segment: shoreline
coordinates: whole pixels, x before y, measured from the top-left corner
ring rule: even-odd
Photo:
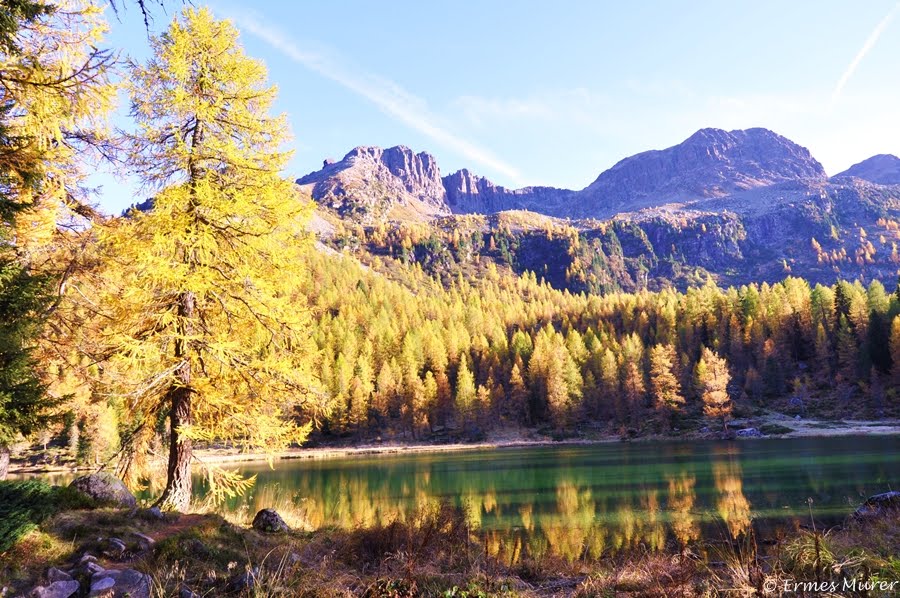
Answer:
[[[648,435],[631,438],[623,438],[617,435],[565,439],[509,437],[469,443],[460,442],[444,444],[386,442],[365,444],[360,446],[324,446],[309,448],[292,448],[269,455],[260,451],[242,452],[238,449],[220,448],[195,449],[195,458],[207,464],[246,464],[298,460],[322,460],[384,455],[408,455],[516,448],[527,448],[610,444],[619,442],[638,443],[718,440],[715,436],[692,432],[679,436]],[[750,441],[771,438],[803,438],[847,436],[900,435],[900,420],[798,420],[779,415],[735,420],[730,425],[745,428],[776,424],[791,428],[790,432],[759,437],[738,437],[733,440]],[[13,461],[10,465],[9,475],[68,474],[91,471],[96,468],[56,466],[26,463]]]
[[[592,438],[571,438],[557,441],[549,438],[519,439],[502,439],[468,443],[430,444],[370,444],[353,447],[333,447],[293,448],[275,454],[271,460],[320,460],[379,455],[407,455],[514,448],[532,448],[556,446],[579,446],[619,443],[640,443],[719,440],[714,437],[692,433],[681,436],[646,435],[633,438],[623,438],[619,436],[607,436]],[[900,420],[865,420],[845,422],[831,422],[827,420],[767,420],[762,423],[778,423],[789,426],[793,424],[795,429],[789,433],[759,437],[738,437],[733,440],[748,441],[770,439],[881,435],[900,435]],[[269,459],[265,454],[256,452],[239,453],[226,449],[202,449],[195,452],[198,458],[209,463],[263,463]],[[755,419],[752,426],[748,421],[740,420],[746,427],[757,427]]]

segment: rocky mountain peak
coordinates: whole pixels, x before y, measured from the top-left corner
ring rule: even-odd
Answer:
[[[900,158],[891,154],[880,154],[871,157],[859,163],[855,164],[848,169],[834,176],[834,178],[845,177],[853,177],[865,180],[874,183],[884,185],[893,185],[900,184]]]
[[[399,145],[385,149],[375,146],[358,146],[347,153],[339,165],[350,166],[360,161],[369,162],[368,168],[385,169],[403,185],[408,192],[423,201],[438,204],[443,203],[443,192],[439,168],[434,157],[426,152],[415,153],[407,146]]]
[[[298,185],[308,188],[315,200],[341,212],[352,212],[359,215],[364,220],[376,217],[389,216],[398,207],[403,216],[426,217],[448,213],[439,167],[433,156],[425,152],[415,153],[407,147],[401,145],[385,149],[375,146],[359,146],[354,148],[339,162],[325,161],[321,170],[313,172],[297,180]]]
[[[448,194],[449,204],[454,204],[453,199],[463,195],[476,195],[494,192],[499,189],[505,190],[504,188],[496,185],[492,182],[484,177],[474,174],[469,170],[464,168],[442,178],[445,189]]]
[[[661,150],[651,150],[625,158],[603,173],[583,191],[578,210],[582,215],[604,216],[674,202],[688,202],[703,198],[718,197],[745,190],[793,180],[825,180],[825,173],[820,163],[813,158],[807,149],[767,129],[759,128],[729,131],[706,127],[696,132],[680,144]]]

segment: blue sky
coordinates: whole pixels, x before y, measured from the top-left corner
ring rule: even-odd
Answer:
[[[768,127],[809,148],[830,175],[876,153],[900,153],[900,5],[892,1],[842,2],[659,2],[395,1],[387,4],[361,1],[269,1],[250,4],[215,0],[209,3],[216,15],[231,18],[240,29],[247,53],[264,61],[280,91],[278,109],[287,113],[293,129],[295,155],[286,174],[296,177],[319,168],[324,158],[340,158],[355,145],[403,145],[435,155],[444,174],[465,167],[508,187],[541,184],[580,189],[621,158],[640,151],[674,145],[701,127],[737,128]],[[147,40],[140,17],[132,6],[118,21],[112,17],[109,43],[139,58],[147,55]],[[101,175],[103,208],[115,212],[134,201],[129,185]],[[170,16],[157,9],[151,31],[164,30]],[[168,1],[169,15],[181,7]]]

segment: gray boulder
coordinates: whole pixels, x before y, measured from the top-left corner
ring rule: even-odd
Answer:
[[[124,557],[127,549],[126,543],[117,538],[108,538],[102,541],[102,551],[105,556],[115,559],[120,559]]]
[[[735,433],[737,437],[750,438],[758,438],[764,436],[759,429],[751,427],[739,430]]]
[[[95,575],[100,577],[91,580],[89,597],[94,598],[104,596],[113,596],[115,591],[114,588],[116,584],[115,578],[108,574],[108,571],[104,571]]]
[[[80,587],[78,582],[73,580],[66,581],[56,581],[47,586],[39,586],[34,588],[29,595],[30,598],[69,598],[77,593]]]
[[[854,515],[858,518],[867,518],[882,515],[887,512],[900,510],[900,491],[892,491],[871,496],[855,511]]]
[[[159,507],[154,506],[147,509],[143,509],[136,511],[135,515],[140,518],[145,520],[154,521],[163,521],[166,517]]]
[[[256,515],[252,523],[252,527],[258,531],[266,533],[283,533],[289,531],[289,528],[280,515],[273,509],[262,509]]]
[[[94,561],[87,560],[80,563],[67,572],[74,578],[82,578],[89,577],[98,572],[104,571],[103,567]]]
[[[245,592],[251,590],[257,585],[257,581],[259,574],[259,569],[255,566],[252,570],[232,576],[226,583],[225,591],[228,593],[236,593]]]
[[[155,543],[154,539],[144,534],[136,532],[131,532],[129,536],[137,546],[138,550],[143,552],[148,550],[153,547]]]
[[[87,598],[98,598],[102,597],[117,598],[150,598],[151,592],[151,581],[148,575],[132,569],[123,570],[106,570],[95,574],[91,579],[90,590]]]
[[[51,567],[47,573],[47,577],[50,582],[68,581],[72,581],[72,576],[65,572],[55,567]]]
[[[76,478],[69,486],[95,501],[124,508],[133,509],[137,507],[137,501],[121,480],[107,473],[97,473]]]

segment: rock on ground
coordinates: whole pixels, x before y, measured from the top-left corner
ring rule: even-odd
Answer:
[[[148,550],[153,547],[155,543],[154,539],[144,534],[137,532],[131,532],[129,535],[137,546],[140,551],[144,551]]]
[[[273,509],[262,509],[256,515],[252,523],[252,527],[258,531],[266,533],[280,533],[289,531],[289,528],[280,515]]]
[[[124,557],[128,546],[121,540],[117,538],[107,538],[102,543],[102,551],[105,556],[115,559],[120,559]]]
[[[77,478],[69,485],[88,497],[99,502],[111,504],[124,508],[133,509],[137,507],[137,501],[121,480],[107,473],[96,473]]]
[[[166,517],[159,507],[155,506],[146,509],[142,509],[135,512],[135,516],[136,516],[142,519],[153,521],[163,521]]]
[[[47,586],[39,586],[33,589],[29,595],[30,598],[69,598],[74,595],[80,590],[79,582],[72,580],[67,581],[56,581]]]
[[[900,510],[900,491],[893,491],[871,496],[858,508],[854,514],[857,517],[866,517],[877,516],[883,514],[887,511]]]
[[[95,573],[91,579],[90,590],[87,598],[98,598],[102,597],[117,598],[151,598],[151,584],[149,576],[133,569],[107,570]]]
[[[226,592],[231,593],[238,593],[252,590],[256,585],[259,574],[259,570],[256,566],[250,571],[234,575],[226,582]]]
[[[73,579],[71,575],[55,567],[51,567],[47,573],[47,577],[50,582],[68,581],[72,581]]]
[[[747,437],[758,438],[764,436],[759,429],[752,427],[736,431],[736,437]]]

